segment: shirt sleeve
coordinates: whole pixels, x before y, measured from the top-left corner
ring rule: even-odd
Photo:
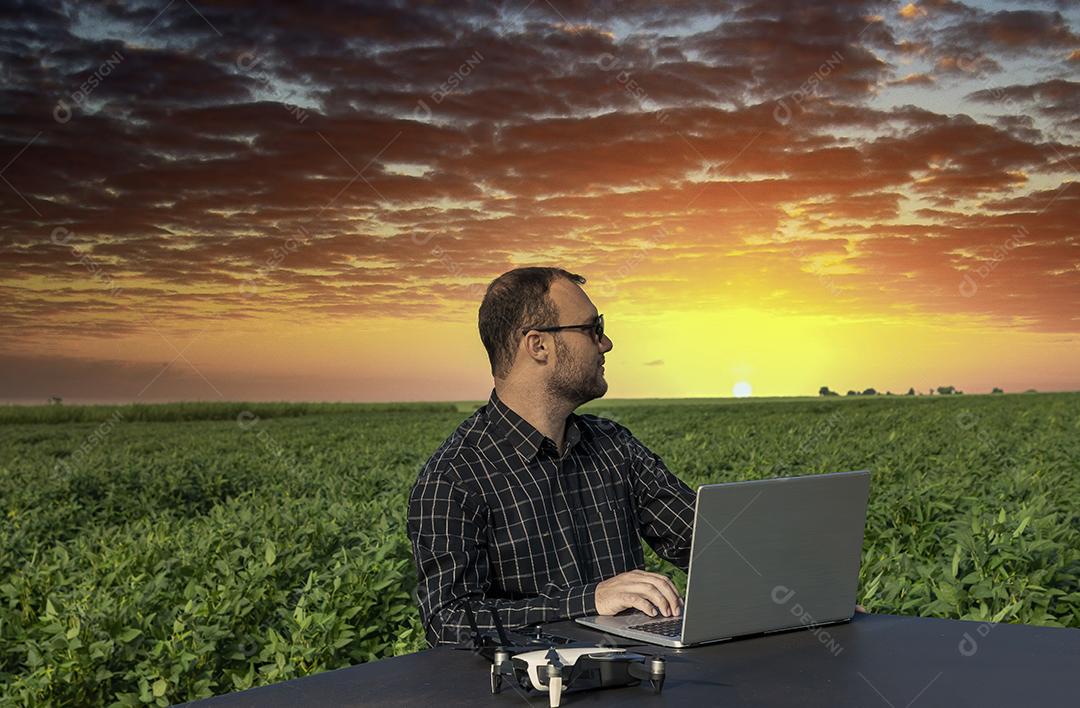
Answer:
[[[639,531],[642,537],[657,554],[683,570],[688,572],[696,501],[696,493],[669,470],[659,457],[633,436],[628,434],[631,462],[631,485],[637,508]]]
[[[483,503],[457,483],[437,473],[421,475],[411,492],[409,502],[408,527],[418,578],[417,594],[421,618],[429,645],[467,641],[471,631],[463,601],[468,599],[478,630],[494,631],[494,614],[506,629],[519,628],[533,624],[596,614],[595,597],[596,582],[570,587],[548,584],[538,596],[515,600],[488,597],[491,585],[487,543],[487,510]]]

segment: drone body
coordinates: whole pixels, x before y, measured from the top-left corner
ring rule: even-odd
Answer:
[[[649,656],[616,648],[588,645],[560,637],[546,635],[539,626],[535,626],[535,637],[505,631],[496,613],[492,615],[496,636],[478,629],[469,599],[464,599],[464,609],[472,631],[468,640],[459,645],[459,649],[468,650],[491,661],[491,692],[496,695],[501,690],[504,677],[514,680],[521,689],[548,692],[550,708],[559,708],[564,690],[636,686],[647,680],[654,693],[660,693],[666,676],[666,662],[663,656]]]
[[[646,679],[656,693],[660,693],[665,677],[665,660],[661,657],[651,657],[621,649],[587,646],[531,651],[513,655],[505,649],[496,650],[491,670],[492,694],[500,692],[504,676],[513,678],[522,688],[548,693],[550,708],[559,708],[563,691],[570,689],[608,688],[637,685]]]

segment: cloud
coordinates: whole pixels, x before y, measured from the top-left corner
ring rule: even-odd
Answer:
[[[199,8],[108,5],[92,10],[26,8],[19,27],[2,42],[0,161],[0,264],[4,269],[0,326],[7,336],[51,344],[73,336],[105,339],[198,320],[217,326],[282,317],[415,317],[474,309],[478,289],[500,272],[524,262],[564,259],[617,284],[617,296],[665,305],[681,290],[704,302],[768,303],[778,281],[796,289],[782,306],[820,313],[967,312],[1009,326],[1076,332],[1075,239],[1075,175],[1076,81],[1057,75],[1077,38],[1064,14],[1032,10],[988,12],[954,2],[919,3],[899,16],[888,2],[860,2],[802,6],[765,0],[727,4],[575,3],[442,6],[374,3],[345,7],[237,3]],[[1032,235],[983,281],[977,298],[959,299],[949,293],[1020,225]],[[1011,69],[1019,59],[1044,67],[1037,81]],[[897,105],[886,97],[891,90],[910,91],[918,105]],[[66,101],[71,116],[56,120],[58,101]],[[57,227],[71,235],[63,244],[51,237]],[[104,61],[122,57],[102,76]]]
[[[1075,47],[1079,39],[1061,13],[1035,10],[1003,10],[981,15],[952,26],[946,34],[953,42],[967,46],[987,47],[1008,53],[1021,52],[1032,48]]]
[[[910,3],[902,8],[900,14],[904,19],[900,28],[903,38],[897,43],[907,55],[927,59],[933,63],[933,74],[939,78],[963,79],[970,78],[982,79],[1005,71],[1006,64],[1022,59],[1038,59],[1045,62],[1061,56],[1062,51],[1075,49],[1077,37],[1066,18],[1060,12],[1034,9],[989,11],[947,0],[943,2]]]
[[[924,73],[913,73],[907,75],[901,79],[890,81],[887,85],[894,86],[932,86],[936,83],[936,79],[932,75]]]
[[[1009,111],[1028,110],[1032,108],[1051,120],[1055,126],[1067,129],[1074,129],[1080,126],[1080,82],[1061,79],[1054,79],[1033,84],[1015,84],[984,89],[973,92],[967,96],[967,100],[993,105]],[[1030,104],[1022,107],[1017,106],[1018,103]]]

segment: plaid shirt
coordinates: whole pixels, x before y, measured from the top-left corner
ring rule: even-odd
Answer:
[[[554,443],[501,402],[493,390],[489,402],[464,421],[428,460],[409,495],[408,528],[417,569],[419,610],[430,644],[463,642],[470,634],[462,599],[469,598],[479,629],[494,629],[493,612],[507,629],[596,613],[594,589],[601,580],[645,566],[641,537],[661,556],[686,571],[689,561],[696,494],[666,468],[663,462],[620,424],[596,416],[571,414],[567,420],[565,453],[560,457]]]

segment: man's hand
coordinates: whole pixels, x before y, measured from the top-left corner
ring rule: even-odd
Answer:
[[[658,611],[664,616],[680,616],[682,607],[682,602],[674,585],[668,578],[662,575],[637,569],[614,576],[598,584],[595,593],[595,604],[599,615],[614,615],[628,608],[635,608],[651,616],[656,616]]]

